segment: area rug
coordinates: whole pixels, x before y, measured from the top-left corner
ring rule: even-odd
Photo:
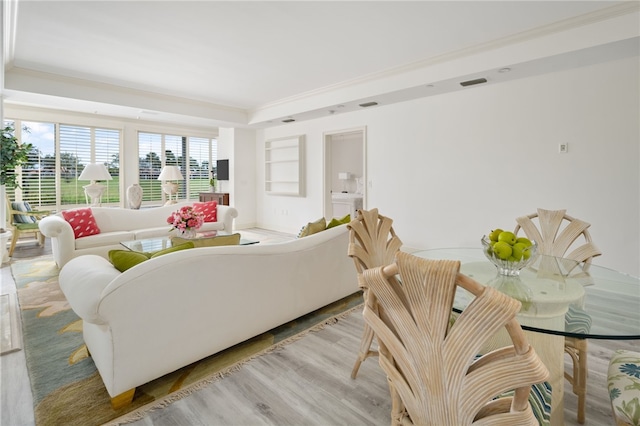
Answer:
[[[183,397],[239,368],[244,363],[255,357],[283,346],[311,331],[320,329],[357,309],[361,309],[362,295],[357,293],[328,306],[182,369],[137,388],[133,403],[121,410],[113,410],[106,390],[82,340],[82,321],[73,313],[58,285],[58,269],[50,256],[15,262],[10,266],[16,283],[22,319],[24,347],[33,396],[36,425],[98,425],[111,422],[122,423],[140,418],[149,410],[160,407]]]

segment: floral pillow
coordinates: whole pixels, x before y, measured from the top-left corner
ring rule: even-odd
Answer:
[[[92,235],[96,235],[100,233],[100,230],[97,224],[90,208],[85,208],[83,209],[78,209],[63,211],[62,215],[66,221],[70,224],[74,232],[74,235],[76,239]]]
[[[218,201],[210,201],[208,202],[199,203],[197,202],[193,204],[193,209],[195,212],[199,212],[204,214],[204,222],[217,222],[217,209]]]
[[[618,424],[626,424],[636,426],[640,426],[640,353],[633,351],[620,349],[615,351],[610,360],[609,366],[607,374],[609,395],[610,396],[612,408]]]

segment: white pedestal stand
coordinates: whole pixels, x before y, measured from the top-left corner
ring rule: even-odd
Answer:
[[[3,233],[0,233],[0,263],[4,264],[10,260],[8,253],[7,246],[7,244],[10,240],[12,236],[12,232],[11,231],[7,231]]]

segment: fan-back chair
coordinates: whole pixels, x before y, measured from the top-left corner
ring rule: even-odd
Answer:
[[[549,255],[570,260],[576,264],[581,264],[583,271],[587,272],[593,258],[602,254],[593,243],[588,230],[591,224],[567,215],[565,210],[551,210],[537,209],[536,213],[521,217],[516,219],[517,224],[514,230],[516,236],[521,228],[528,238],[538,243],[538,253],[542,255]],[[571,337],[565,337],[565,352],[571,357],[573,368],[571,373],[565,371],[564,377],[572,386],[572,390],[578,399],[577,410],[577,421],[582,425],[585,420],[585,410],[587,378],[587,340]],[[581,313],[580,307],[571,307],[566,319],[567,329],[571,328],[573,323],[582,327],[586,324],[590,324],[590,317],[585,313]],[[534,221],[537,217],[537,227]],[[571,266],[565,269],[570,270]]]
[[[11,203],[8,193],[5,194],[7,209],[7,216],[6,220],[8,226],[12,232],[12,239],[9,251],[9,256],[13,255],[17,242],[22,234],[34,233],[37,240],[41,247],[44,243],[44,236],[39,229],[39,220],[43,217],[48,215],[52,212],[46,211],[32,211],[27,203],[23,203],[24,210],[19,210]]]
[[[402,245],[400,238],[396,235],[392,226],[393,220],[379,214],[377,209],[367,210],[358,210],[357,217],[347,225],[350,232],[350,241],[348,249],[348,255],[353,258],[357,272],[359,285],[363,292],[365,303],[373,309],[377,309],[375,299],[362,284],[362,274],[364,270],[393,263],[395,255]],[[366,358],[379,355],[377,351],[370,349],[375,335],[369,326],[365,324],[358,355],[350,377],[355,379],[361,364]]]
[[[448,426],[481,425],[539,425],[528,400],[532,384],[545,381],[550,374],[530,344],[515,317],[522,303],[491,287],[487,287],[460,273],[460,261],[423,259],[404,252],[397,252],[395,264],[367,270],[363,273],[364,284],[377,299],[378,311],[365,304],[364,318],[374,331],[379,345],[379,363],[387,375],[392,399],[391,425],[410,424]],[[476,296],[454,323],[449,322],[457,285]],[[497,349],[481,356],[477,356],[484,343],[504,327],[514,344]]]

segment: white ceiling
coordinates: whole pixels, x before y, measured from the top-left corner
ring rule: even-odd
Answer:
[[[435,66],[540,36],[593,21],[605,11],[634,4],[636,14],[638,2],[576,1],[351,1],[272,1],[256,2],[234,1],[22,1],[4,2],[5,101],[10,104],[42,106],[118,116],[187,123],[204,126],[235,125],[261,127],[280,124],[283,117],[293,116],[297,121],[356,109],[364,99],[386,104],[448,91],[446,80],[458,90],[460,78],[476,78],[473,74],[435,72]],[[574,51],[559,55],[542,55],[513,68],[513,73],[496,74],[498,62],[487,60],[487,72],[494,72],[494,80],[520,77],[551,69],[563,60],[568,67],[595,56]],[[617,50],[637,49],[637,38]],[[416,81],[415,70],[421,70],[427,79]],[[600,48],[599,57],[609,50]]]

